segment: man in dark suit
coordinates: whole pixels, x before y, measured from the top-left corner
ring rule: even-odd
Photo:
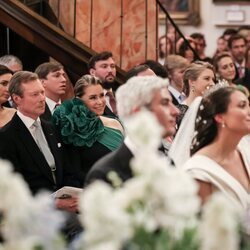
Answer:
[[[168,55],[165,62],[165,67],[167,68],[170,84],[168,88],[169,91],[172,97],[172,101],[176,106],[180,104],[184,101],[186,97],[184,92],[183,91],[184,87],[184,83],[183,79],[184,73],[189,64],[188,60],[185,58],[179,55]]]
[[[74,183],[74,177],[70,170],[65,168],[67,161],[63,148],[51,124],[42,121],[38,118],[45,111],[45,95],[44,88],[37,75],[34,73],[26,71],[20,71],[13,76],[10,82],[9,91],[13,101],[16,105],[18,110],[10,122],[0,130],[0,157],[9,160],[13,165],[15,170],[21,174],[29,186],[33,194],[42,189],[54,191],[66,184],[69,185],[78,186],[78,183]]]
[[[228,46],[231,54],[233,58],[236,70],[236,75],[234,81],[236,84],[240,84],[246,87],[250,90],[250,71],[246,66],[246,57],[247,45],[247,41],[244,36],[238,35],[240,34],[236,34],[231,36],[228,42]]]
[[[46,121],[51,121],[52,115],[56,107],[61,104],[61,98],[63,94],[64,96],[66,89],[66,74],[63,67],[60,63],[54,62],[47,62],[38,66],[35,71],[43,85],[45,89],[46,102],[45,111],[41,116],[42,119]]]
[[[168,81],[156,76],[138,76],[130,79],[118,89],[116,94],[117,100],[118,114],[121,119],[125,119],[134,113],[144,108],[146,108],[152,112],[164,129],[163,138],[174,135],[176,131],[176,118],[179,113],[179,111],[174,105],[170,94],[167,88],[168,86]],[[133,142],[133,138],[126,137],[124,142],[119,149],[107,155],[96,162],[89,172],[86,178],[85,185],[89,184],[95,180],[99,179],[110,183],[109,178],[109,172],[115,172],[123,182],[132,177],[132,172],[129,165],[130,161],[133,157],[137,149],[136,148]]]
[[[116,66],[115,61],[114,61],[112,52],[106,51],[104,51],[93,56],[90,60],[88,66],[90,75],[98,77],[102,82],[102,85],[104,89],[105,98],[106,100],[106,106],[104,111],[104,115],[110,116],[113,117],[117,117],[116,102],[115,95],[115,91],[118,87],[118,85],[115,80],[116,74]]]

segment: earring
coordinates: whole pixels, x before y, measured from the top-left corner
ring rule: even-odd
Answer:
[[[193,87],[192,85],[191,90],[194,94],[195,90],[194,85]]]
[[[223,122],[222,124],[222,128],[225,128],[225,123]]]

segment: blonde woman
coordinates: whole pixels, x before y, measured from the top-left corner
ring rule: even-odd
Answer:
[[[188,108],[197,97],[203,96],[204,93],[210,88],[214,85],[215,77],[213,66],[210,63],[201,61],[195,61],[188,66],[184,73],[183,79],[184,83],[184,88],[183,90],[186,95],[186,99],[178,106],[181,112],[178,118],[177,117],[177,122],[178,126],[180,125],[181,121],[185,114]]]

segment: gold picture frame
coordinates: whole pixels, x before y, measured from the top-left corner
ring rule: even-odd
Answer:
[[[171,17],[172,17],[176,24],[188,25],[192,25],[197,26],[200,22],[200,1],[198,0],[159,0],[161,3],[169,13]],[[160,23],[164,23],[166,19],[164,12],[162,11],[160,7],[159,8],[159,15]]]

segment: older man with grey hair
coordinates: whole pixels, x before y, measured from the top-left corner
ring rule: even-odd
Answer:
[[[13,73],[23,70],[23,65],[20,59],[17,57],[13,55],[5,55],[1,57],[0,58],[0,65],[3,65],[7,67],[12,71],[13,71]]]
[[[118,114],[121,119],[125,119],[143,108],[146,108],[154,114],[161,125],[164,129],[163,137],[175,135],[176,129],[176,118],[180,111],[173,105],[171,96],[167,88],[168,86],[168,80],[155,76],[137,76],[130,79],[118,89],[116,93]],[[106,182],[110,183],[107,174],[112,171],[116,172],[122,181],[125,181],[132,177],[132,172],[129,165],[131,159],[133,158],[135,147],[130,139],[127,136],[119,149],[109,154],[97,161],[88,173],[85,183],[87,185],[95,180],[100,179]]]

